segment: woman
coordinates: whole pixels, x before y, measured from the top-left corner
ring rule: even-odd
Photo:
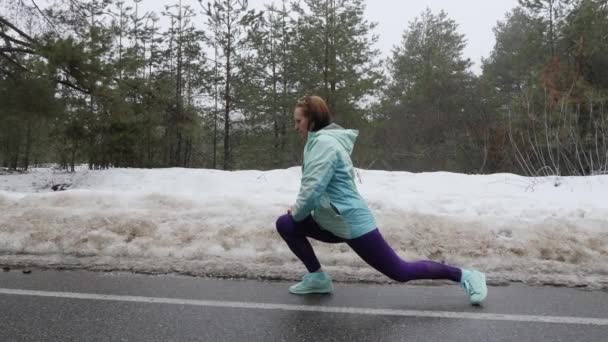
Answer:
[[[344,129],[332,122],[330,113],[324,100],[317,96],[307,96],[297,103],[294,111],[295,129],[306,142],[303,161],[301,187],[295,204],[286,215],[279,217],[276,223],[277,230],[292,251],[305,265],[309,273],[304,276],[302,281],[290,287],[289,291],[294,294],[329,293],[333,291],[332,279],[323,271],[307,237],[329,243],[346,243],[368,264],[391,279],[401,282],[419,279],[448,279],[460,283],[469,297],[471,303],[475,305],[481,304],[487,295],[485,275],[479,271],[462,269],[431,261],[406,262],[399,257],[387,243],[377,228],[374,217],[357,190],[354,178],[354,168],[350,157],[358,131]]]

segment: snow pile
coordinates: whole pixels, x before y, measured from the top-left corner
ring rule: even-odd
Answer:
[[[109,270],[117,269],[144,272],[177,272],[196,275],[203,275],[297,279],[305,270],[276,233],[274,225],[277,217],[285,213],[296,197],[301,174],[299,168],[267,171],[226,171],[183,169],[117,169],[94,171],[81,168],[74,174],[39,168],[25,174],[0,174],[0,264],[69,267]],[[477,268],[486,272],[491,283],[522,281],[534,284],[555,284],[608,289],[608,176],[548,178],[527,178],[510,174],[468,175],[449,173],[415,173],[358,170],[360,191],[375,214],[382,234],[405,260],[433,259],[457,266]],[[321,263],[338,281],[390,281],[361,261],[345,244],[331,245],[313,242]],[[67,191],[52,191],[53,185],[62,185]]]

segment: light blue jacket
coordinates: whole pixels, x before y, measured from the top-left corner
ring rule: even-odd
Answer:
[[[309,132],[304,151],[304,156],[301,185],[297,199],[292,211],[294,220],[301,221],[311,214],[314,220],[324,229],[329,231],[335,235],[347,239],[356,238],[369,232],[376,228],[375,220],[370,210],[356,188],[354,168],[350,157],[358,134],[356,130],[345,129],[335,124],[331,124],[316,132]]]

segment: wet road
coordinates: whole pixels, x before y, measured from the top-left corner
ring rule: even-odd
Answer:
[[[436,286],[335,284],[336,292],[330,295],[294,296],[286,292],[290,283],[198,278],[169,275],[140,275],[124,273],[101,273],[81,271],[51,271],[35,270],[29,275],[15,270],[0,273],[0,341],[399,341],[605,341],[608,331],[608,293],[565,288],[531,287],[517,284],[490,288],[487,304],[482,307],[470,307],[462,290],[456,286]]]

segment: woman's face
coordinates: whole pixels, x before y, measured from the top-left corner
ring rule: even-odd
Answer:
[[[308,134],[309,128],[309,120],[304,114],[304,109],[300,107],[296,107],[294,111],[294,113],[295,129],[303,140],[306,140]]]

